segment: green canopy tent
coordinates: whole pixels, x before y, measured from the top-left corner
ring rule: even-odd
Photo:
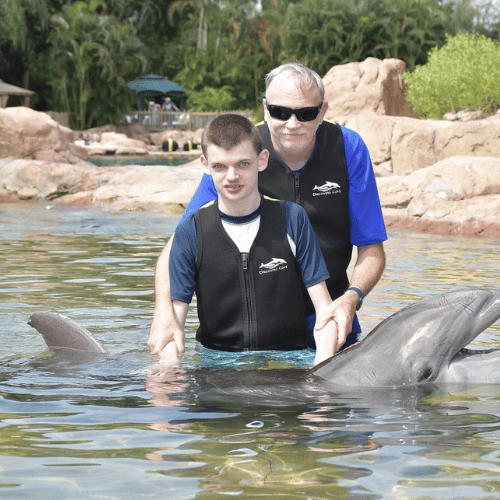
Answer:
[[[137,92],[138,109],[141,110],[148,107],[143,105],[146,99],[169,96],[172,97],[180,98],[180,107],[183,108],[183,98],[186,91],[184,88],[162,76],[151,74],[139,77],[132,81],[127,83],[127,86]]]

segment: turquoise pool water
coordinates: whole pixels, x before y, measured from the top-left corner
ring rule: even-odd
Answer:
[[[115,166],[138,165],[154,165],[177,166],[184,164],[199,157],[199,153],[198,155],[188,156],[129,156],[115,157],[114,155],[106,156],[92,156],[87,160],[97,166]]]
[[[311,352],[223,354],[202,349],[195,343],[196,315],[192,307],[188,319],[186,353],[179,368],[160,368],[145,346],[153,309],[153,277],[156,258],[179,218],[147,213],[112,213],[100,209],[17,203],[0,205],[0,410],[0,495],[2,499],[210,499],[232,497],[244,499],[267,498],[305,499],[454,498],[498,498],[500,494],[500,386],[484,386],[454,393],[430,389],[390,390],[368,394],[354,390],[346,394],[333,394],[318,387],[296,383],[267,384],[255,375],[267,369],[303,368],[313,361]],[[365,332],[396,310],[414,301],[461,286],[499,288],[500,241],[438,237],[391,230],[387,246],[387,273],[361,309],[360,319]],[[82,360],[78,363],[52,357],[39,334],[26,324],[31,312],[49,309],[71,317],[93,332],[112,354],[110,358]],[[498,347],[500,340],[500,326],[497,322],[477,339],[476,346]]]

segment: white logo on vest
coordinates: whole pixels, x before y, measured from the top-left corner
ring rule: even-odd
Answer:
[[[317,192],[312,192],[313,196],[319,196],[340,193],[341,191],[340,185],[334,182],[328,181],[326,181],[323,185],[319,186],[316,185],[313,189],[313,191],[319,191]]]
[[[263,263],[262,262],[259,268],[259,274],[264,274],[266,273],[278,271],[282,269],[286,269],[288,267],[287,264],[286,260],[285,260],[281,258],[274,258],[269,262],[265,264]]]

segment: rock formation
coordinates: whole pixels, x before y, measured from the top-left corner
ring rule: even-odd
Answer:
[[[123,134],[112,131],[110,132],[104,132],[98,136],[100,136],[98,142],[91,142],[88,146],[84,146],[90,155],[106,155],[110,154],[123,155],[146,155],[148,151],[146,144],[142,141],[130,138]]]
[[[443,120],[423,120],[401,117],[360,114],[338,119],[339,123],[358,132],[365,142],[370,152],[374,168],[379,171],[383,170],[397,174],[403,174],[427,167],[439,161],[454,156],[495,157],[500,157],[500,115],[496,115],[480,120],[461,122],[451,122]]]
[[[419,120],[405,99],[405,89],[400,77],[405,68],[405,62],[393,59],[380,60],[368,57],[365,61],[333,67],[323,78],[329,107],[326,117],[358,132],[367,144],[375,170],[381,176],[377,180],[386,223],[390,225],[411,227],[418,230],[488,236],[500,235],[500,114],[487,117],[480,110],[462,113],[446,120]]]
[[[500,158],[478,158],[467,156],[454,156],[438,162],[431,166],[413,172],[407,175],[384,177],[377,180],[380,196],[387,225],[406,226],[433,232],[489,236],[498,236],[500,232]]]
[[[333,67],[324,78],[329,106],[327,117],[357,131],[366,142],[376,171],[384,214],[388,225],[405,226],[429,231],[500,236],[500,114],[471,121],[471,116],[482,116],[477,113],[467,113],[466,121],[418,120],[404,97],[404,87],[400,77],[405,64],[395,59],[379,60],[370,57],[366,61]],[[53,202],[106,204],[117,209],[140,210],[157,210],[179,214],[187,204],[203,172],[199,160],[180,167],[137,166],[117,167],[97,167],[85,161],[89,154],[147,155],[153,151],[145,142],[110,129],[99,130],[99,141],[84,147],[73,144],[79,133],[60,126],[47,115],[24,107],[0,109],[0,201],[39,199]],[[184,132],[166,131],[151,137],[157,145],[170,136],[180,144],[187,138]],[[197,143],[201,131],[192,134]]]
[[[84,149],[74,145],[75,133],[71,130],[61,126],[47,114],[38,112],[26,107],[11,107],[9,108],[0,108],[0,158],[12,157],[17,158],[24,158],[78,164],[89,156]]]
[[[341,117],[360,114],[374,114],[388,116],[400,116],[418,118],[417,114],[411,108],[406,99],[405,92],[405,87],[401,77],[405,70],[405,63],[397,59],[387,59],[381,60],[371,57],[362,62],[355,62],[332,67],[322,80],[325,86],[325,100],[330,104],[325,118],[336,122]]]
[[[0,159],[0,195],[8,199],[13,196],[23,199],[39,198],[46,199],[54,199],[64,195],[93,190],[99,186],[98,178],[98,168],[91,165],[85,166],[66,163],[58,163],[42,160],[37,160],[9,158],[10,159]]]

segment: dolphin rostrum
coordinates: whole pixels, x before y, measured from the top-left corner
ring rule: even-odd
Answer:
[[[483,331],[500,318],[500,289],[496,293],[478,289],[453,291],[407,306],[380,323],[360,342],[341,352],[310,370],[314,375],[340,386],[389,387],[430,383],[462,383],[466,382],[491,383],[500,383],[500,350],[484,351],[463,349]],[[483,361],[483,370],[477,370],[478,359]]]
[[[424,384],[475,383],[500,383],[500,349],[484,350],[469,350],[464,348],[483,331],[500,318],[500,290],[494,293],[485,289],[451,291],[407,306],[380,323],[360,342],[342,351],[308,371],[306,376],[316,380],[320,379],[335,387],[397,387]],[[41,333],[49,348],[58,352],[79,350],[103,355],[109,352],[87,330],[68,318],[52,312],[36,312],[31,315],[29,323]]]

